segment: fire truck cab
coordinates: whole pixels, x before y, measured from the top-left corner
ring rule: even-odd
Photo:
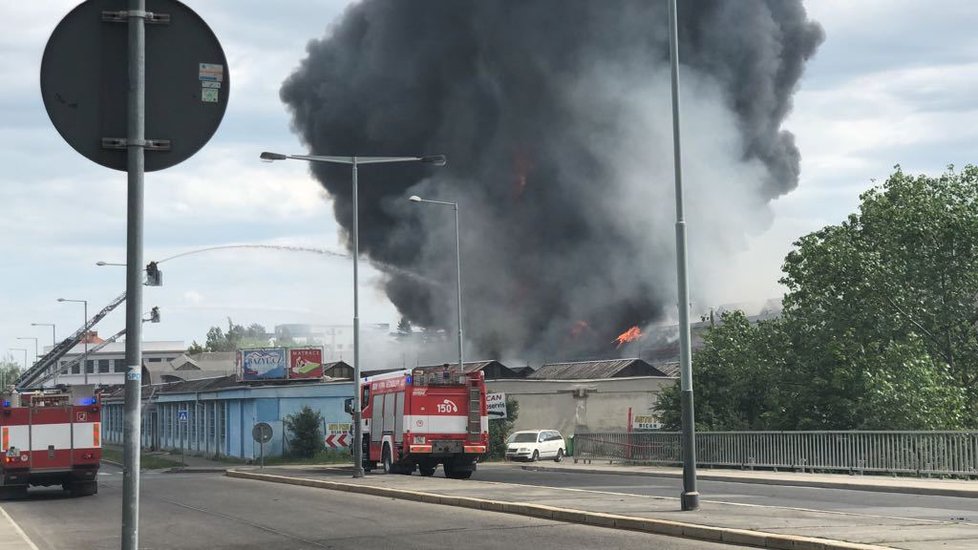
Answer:
[[[29,486],[45,486],[60,485],[75,496],[85,496],[97,493],[97,476],[101,458],[101,406],[92,386],[74,386],[67,388],[20,393],[7,392],[0,395],[0,497],[24,496]]]
[[[363,378],[361,390],[364,469],[369,471],[379,464],[385,473],[412,474],[416,468],[422,476],[432,476],[440,463],[447,478],[468,479],[476,469],[477,459],[488,449],[488,423],[484,375],[481,371],[465,374],[456,364],[439,367],[398,371]]]

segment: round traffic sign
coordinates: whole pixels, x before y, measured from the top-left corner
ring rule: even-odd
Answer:
[[[101,165],[118,170],[127,170],[127,152],[125,142],[128,132],[128,33],[127,0],[87,0],[69,12],[55,28],[46,46],[41,62],[41,87],[43,102],[51,120],[64,139],[82,155]],[[145,22],[145,139],[148,143],[145,156],[145,171],[159,170],[175,165],[196,153],[214,134],[226,110],[229,92],[229,75],[226,57],[214,33],[196,13],[177,0],[146,0],[146,11],[154,15]]]
[[[253,439],[259,443],[268,443],[272,438],[273,433],[272,428],[268,423],[261,422],[254,425],[252,432]]]

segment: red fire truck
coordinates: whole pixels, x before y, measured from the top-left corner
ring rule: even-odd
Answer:
[[[484,375],[481,371],[464,374],[457,365],[440,367],[399,371],[364,378],[361,385],[363,410],[364,468],[369,471],[379,462],[385,473],[412,474],[416,467],[422,476],[433,476],[438,464],[442,464],[446,478],[468,479],[475,470],[478,457],[487,451],[488,443],[488,423]]]
[[[12,497],[25,495],[29,486],[61,485],[75,496],[85,496],[97,493],[97,477],[101,456],[101,405],[91,386],[74,386],[67,390],[50,390],[22,393],[7,393],[0,396],[0,490],[0,496]]]

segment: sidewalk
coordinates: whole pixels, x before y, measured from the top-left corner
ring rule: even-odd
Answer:
[[[978,498],[978,480],[921,478],[913,477],[895,477],[879,475],[824,474],[754,470],[697,469],[697,479],[705,480],[777,485],[813,487],[908,494]],[[656,477],[682,478],[682,469],[677,467],[639,466],[618,464],[571,462],[566,460],[560,463],[550,462],[527,463],[521,467],[525,470],[572,472],[625,475],[646,475]]]
[[[978,549],[978,524],[913,519],[705,501],[696,512],[680,512],[676,497],[654,497],[577,489],[567,489],[478,481],[478,475],[467,481],[444,479],[439,473],[432,477],[373,474],[361,479],[351,479],[349,468],[295,467],[229,470],[228,476],[426,502],[608,527],[635,530],[766,548],[809,549],[863,549],[896,548],[915,550],[935,548]]]

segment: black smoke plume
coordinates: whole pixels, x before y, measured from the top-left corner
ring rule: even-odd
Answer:
[[[469,357],[568,359],[615,355],[614,337],[625,329],[663,318],[675,305],[675,248],[667,5],[664,0],[365,0],[349,7],[323,38],[309,43],[308,56],[284,84],[280,95],[293,114],[293,127],[314,155],[399,155],[446,154],[450,163],[442,169],[410,164],[365,166],[359,171],[360,247],[387,275],[385,291],[399,310],[417,325],[454,329],[454,230],[450,209],[407,202],[409,194],[461,204],[463,297]],[[770,224],[769,201],[797,186],[800,156],[791,134],[781,128],[805,64],[824,37],[819,25],[809,20],[800,0],[683,0],[679,9],[684,162],[694,300],[709,296],[710,269],[743,245],[745,236]],[[352,220],[349,169],[316,163],[315,174],[335,200],[335,218],[348,230]],[[424,277],[408,277],[384,265],[408,269]]]

